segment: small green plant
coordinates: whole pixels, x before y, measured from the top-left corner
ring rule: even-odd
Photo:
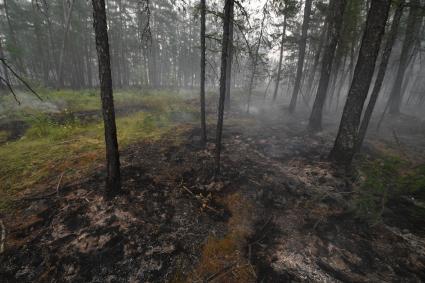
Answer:
[[[367,220],[371,225],[378,223],[381,219],[381,217],[388,199],[398,191],[399,175],[399,171],[404,162],[400,159],[395,157],[389,157],[389,158],[370,161],[366,161],[360,169],[360,173],[363,180],[358,189],[358,194],[354,201],[357,216]]]
[[[413,196],[421,201],[425,201],[425,164],[411,168],[409,163],[397,157],[387,157],[387,158],[370,161],[365,161],[361,167],[360,172],[362,181],[358,189],[358,193],[354,201],[357,216],[366,220],[369,224],[373,225],[380,222],[385,208],[389,200],[398,200],[405,195]]]

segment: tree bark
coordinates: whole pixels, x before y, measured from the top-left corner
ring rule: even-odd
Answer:
[[[230,22],[234,4],[234,0],[225,0],[224,14],[223,29],[222,50],[221,55],[221,64],[220,85],[220,89],[218,111],[218,117],[216,135],[216,141],[215,164],[215,174],[216,176],[220,174],[221,142],[222,138],[223,123],[224,113],[224,105],[226,89],[226,81],[227,77],[226,75],[227,69],[228,51],[228,47],[230,40]]]
[[[357,140],[356,153],[360,148],[364,140],[370,120],[380,92],[384,79],[388,65],[389,60],[397,35],[403,10],[405,5],[405,1],[401,0],[398,4],[394,15],[391,27],[382,55],[382,57],[377,76],[372,93],[371,94],[369,102],[365,111],[359,131]]]
[[[201,39],[201,70],[200,85],[200,89],[201,123],[201,141],[204,146],[207,140],[206,123],[205,97],[205,79],[206,57],[206,42],[205,38],[206,30],[206,0],[200,0],[201,22],[200,41]]]
[[[354,156],[359,125],[365,100],[366,100],[374,72],[376,60],[378,56],[382,37],[385,31],[385,27],[391,2],[391,0],[372,0],[368,14],[365,28],[353,79],[347,98],[337,136],[334,146],[330,154],[330,159],[338,163],[346,165],[350,165]]]
[[[326,98],[329,83],[330,75],[332,68],[335,50],[339,40],[341,27],[343,19],[346,4],[346,0],[331,0],[327,19],[328,31],[326,39],[326,45],[322,61],[322,65],[320,78],[316,96],[310,118],[308,127],[311,132],[316,132],[322,130],[322,117],[323,109]]]
[[[405,36],[403,43],[400,59],[400,61],[397,73],[390,96],[390,100],[389,113],[393,115],[399,115],[403,96],[402,89],[403,81],[409,62],[409,58],[411,57],[413,48],[418,35],[421,23],[419,20],[419,18],[421,11],[418,7],[421,2],[418,0],[414,0],[410,1],[411,6],[409,13]]]
[[[104,130],[106,146],[107,175],[106,186],[106,196],[110,197],[121,191],[120,163],[115,120],[115,116],[113,96],[109,46],[107,30],[107,26],[105,6],[105,0],[92,0],[93,8],[93,24],[95,32],[96,46],[98,56],[99,76],[101,92],[102,107],[102,111],[104,123]]]
[[[303,19],[302,32],[301,38],[299,44],[299,52],[298,57],[297,70],[294,87],[289,107],[289,112],[292,113],[295,111],[298,95],[300,91],[303,72],[304,63],[307,40],[307,35],[309,27],[310,17],[312,4],[312,0],[306,0],[305,3],[304,15]]]

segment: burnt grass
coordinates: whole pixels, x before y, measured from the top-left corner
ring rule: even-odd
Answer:
[[[304,126],[298,126],[286,116],[287,122],[260,119],[243,123],[239,118],[250,119],[245,114],[235,113],[228,117],[233,120],[225,125],[222,175],[215,179],[212,173],[214,150],[212,137],[206,148],[199,146],[199,131],[194,124],[179,125],[178,135],[170,133],[158,141],[133,144],[121,152],[122,166],[123,193],[109,201],[103,198],[104,170],[88,173],[86,178],[61,185],[57,191],[54,185],[35,195],[27,196],[18,201],[13,213],[2,216],[7,232],[5,252],[0,255],[0,282],[291,282],[420,282],[425,280],[425,246],[423,225],[402,225],[410,221],[408,213],[404,218],[398,212],[399,207],[392,203],[384,215],[383,221],[373,226],[356,217],[350,205],[356,176],[326,162],[326,155],[332,144],[333,134],[328,133],[312,136],[304,132]],[[237,238],[238,257],[222,257],[219,265],[215,260],[208,268],[201,266],[207,239],[225,239],[234,228],[232,219],[239,219],[238,211],[228,199],[230,195],[243,195],[251,214],[243,220],[244,238]],[[212,127],[209,131],[210,138],[215,135]],[[250,266],[250,274],[245,272],[246,266]]]

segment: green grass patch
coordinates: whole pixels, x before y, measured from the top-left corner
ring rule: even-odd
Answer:
[[[102,165],[105,155],[103,121],[85,123],[66,114],[75,111],[99,109],[100,105],[100,99],[96,93],[86,92],[59,91],[48,94],[50,101],[58,105],[62,103],[67,111],[60,114],[60,118],[32,109],[21,114],[19,118],[25,120],[30,127],[23,136],[18,140],[0,145],[0,206],[0,210],[7,208],[11,202],[22,190],[34,188],[41,185],[47,186],[53,182],[57,182],[58,176],[65,172],[64,181],[76,178]],[[119,144],[121,149],[137,141],[158,139],[175,125],[176,115],[188,116],[190,121],[198,117],[196,107],[180,96],[173,93],[163,93],[159,92],[144,94],[132,92],[119,92],[116,96],[116,105],[120,106],[133,105],[140,103],[146,111],[134,112],[127,116],[121,116],[116,119]],[[46,95],[42,96],[46,99]]]

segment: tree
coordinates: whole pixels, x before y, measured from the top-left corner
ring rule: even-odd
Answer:
[[[282,30],[280,46],[279,60],[277,68],[277,75],[275,83],[275,86],[273,94],[273,101],[275,101],[277,97],[280,81],[282,69],[283,53],[284,49],[284,45],[286,34],[287,19],[286,14],[284,17]]]
[[[110,65],[110,60],[109,45],[107,29],[107,23],[105,7],[105,0],[92,0],[93,10],[93,24],[95,32],[96,49],[98,56],[99,78],[101,91],[102,111],[104,123],[104,131],[106,146],[107,175],[106,186],[106,194],[109,198],[121,191],[120,163],[116,129],[113,95],[111,70]]]
[[[64,8],[64,15],[65,21],[62,45],[60,52],[59,59],[58,81],[58,87],[62,87],[64,86],[63,75],[64,61],[65,51],[67,44],[68,38],[68,34],[70,29],[71,23],[71,18],[74,5],[74,1],[70,0],[68,9],[65,8],[66,4],[64,0],[63,2]]]
[[[297,69],[294,87],[290,104],[289,109],[290,114],[295,111],[297,100],[298,95],[300,91],[301,84],[301,80],[303,75],[303,71],[305,55],[307,40],[307,34],[309,27],[310,17],[312,4],[312,0],[306,0],[305,3],[304,15],[302,27],[302,31],[301,38],[299,42],[299,47],[298,58]]]
[[[226,77],[227,68],[228,52],[229,48],[228,47],[230,40],[230,29],[231,15],[233,10],[234,4],[234,0],[225,0],[224,14],[223,25],[222,48],[221,53],[221,62],[220,85],[219,99],[218,110],[218,117],[216,134],[215,165],[215,174],[216,176],[220,174],[221,143],[222,139],[223,124],[224,114],[224,105],[226,90],[226,83],[227,75]]]
[[[265,25],[265,21],[267,13],[267,9],[266,4],[263,8],[263,16],[260,27],[260,33],[258,39],[258,40],[255,45],[255,49],[253,53],[252,49],[253,48],[248,46],[249,52],[249,56],[251,59],[251,74],[248,87],[248,94],[247,111],[249,114],[252,94],[252,91],[254,87],[254,82],[257,71],[259,56],[259,52],[263,38]]]
[[[231,12],[230,19],[229,35],[228,54],[227,66],[226,75],[227,75],[226,82],[226,87],[225,106],[226,110],[230,110],[231,104],[231,77],[232,71],[231,73],[232,68],[233,54],[233,44],[234,24],[234,11],[232,10]]]
[[[365,100],[366,100],[374,72],[376,62],[379,52],[382,37],[385,31],[385,27],[391,2],[391,0],[372,0],[368,14],[365,28],[353,79],[347,98],[337,136],[334,146],[330,154],[330,159],[338,163],[346,165],[350,165],[352,161],[357,143],[357,139],[358,129]]]
[[[412,56],[413,49],[420,29],[421,23],[419,19],[421,11],[419,7],[420,2],[421,1],[417,0],[410,1],[410,6],[407,26],[406,27],[405,37],[403,43],[398,69],[390,96],[389,105],[389,113],[395,115],[400,114],[400,109],[403,96],[402,89],[403,82],[407,68],[409,64],[409,60]]]
[[[2,66],[2,80],[0,80],[0,85],[3,84],[3,79],[5,84],[10,86],[11,85],[10,81],[9,74],[7,67],[6,68],[5,64],[1,64]],[[2,40],[0,36],[0,58],[4,59],[5,57],[3,50],[2,44]]]
[[[320,131],[322,127],[322,118],[323,108],[326,98],[333,61],[336,47],[338,43],[340,35],[340,29],[343,19],[346,2],[346,0],[331,0],[329,6],[327,21],[328,33],[326,37],[326,46],[323,55],[321,73],[318,88],[312,111],[310,116],[308,128],[312,132]]]
[[[396,39],[403,10],[405,6],[405,0],[400,0],[395,11],[390,31],[384,49],[382,53],[382,57],[377,76],[375,82],[373,90],[371,94],[369,102],[365,111],[359,131],[357,140],[356,151],[359,150],[364,140],[370,120],[382,86],[387,69],[390,56]]]
[[[200,34],[201,46],[201,66],[200,89],[200,93],[201,115],[201,131],[202,129],[201,140],[202,144],[205,144],[207,140],[206,123],[205,100],[205,81],[206,49],[205,34],[206,26],[205,28],[206,22],[206,0],[200,0],[201,23],[201,30]]]

